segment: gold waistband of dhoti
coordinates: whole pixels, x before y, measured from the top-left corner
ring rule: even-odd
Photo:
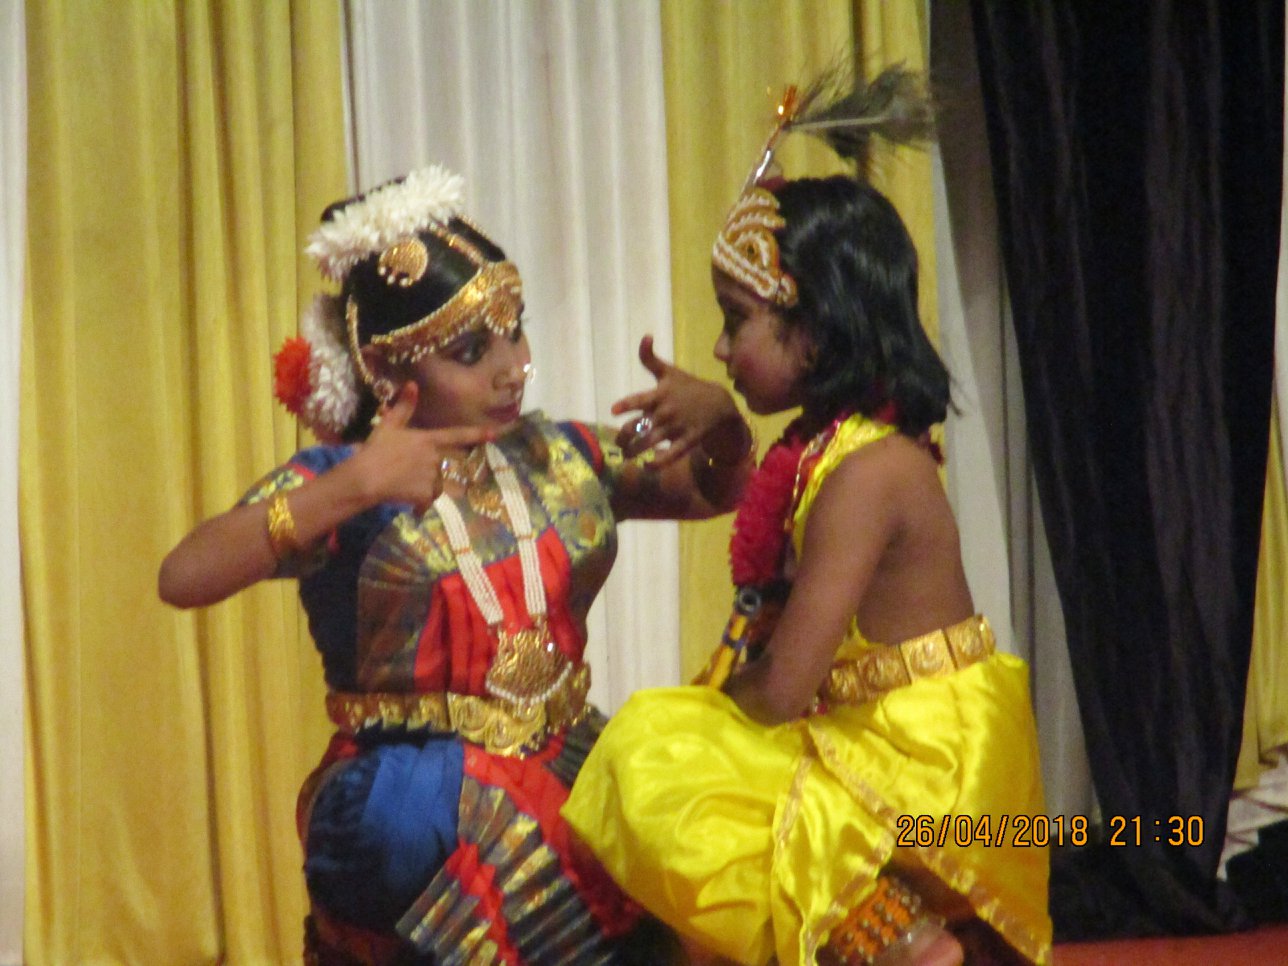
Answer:
[[[401,729],[416,732],[453,733],[493,754],[522,757],[540,750],[551,736],[577,723],[584,716],[590,680],[589,665],[581,664],[571,670],[550,696],[541,701],[517,702],[496,697],[448,692],[414,693],[373,692],[329,692],[325,701],[329,718],[342,731],[353,735]]]
[[[995,638],[985,617],[975,616],[948,627],[892,645],[877,646],[854,657],[834,663],[819,692],[819,697],[825,704],[862,704],[921,679],[945,676],[984,659],[995,651]]]

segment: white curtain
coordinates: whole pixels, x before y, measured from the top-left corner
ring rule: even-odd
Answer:
[[[1048,811],[1052,814],[1092,814],[1094,797],[1070,666],[1064,626],[1032,474],[1017,356],[1005,287],[969,6],[955,1],[932,3],[932,75],[944,88],[935,191],[941,344],[959,411],[946,424],[947,484],[961,531],[963,557],[977,608],[989,616],[1002,648],[1029,660]]]
[[[16,965],[22,961],[24,866],[24,651],[18,527],[18,437],[19,376],[25,242],[26,132],[25,30],[22,0],[0,0],[0,963]]]
[[[635,356],[640,336],[653,333],[662,356],[671,357],[671,332],[666,159],[659,8],[655,0],[589,3],[572,0],[350,0],[346,3],[355,184],[363,189],[428,162],[440,162],[466,176],[468,212],[506,251],[522,271],[536,374],[527,402],[555,417],[610,422],[609,405],[619,397],[652,383]],[[637,687],[678,683],[678,544],[675,524],[634,523],[623,526],[617,566],[591,616],[589,657],[593,675],[592,698],[609,712]]]

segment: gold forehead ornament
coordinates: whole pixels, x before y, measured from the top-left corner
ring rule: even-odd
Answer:
[[[391,365],[413,364],[429,353],[439,351],[467,331],[482,327],[499,336],[510,336],[518,325],[523,305],[521,276],[511,261],[490,262],[469,240],[435,222],[426,228],[477,267],[475,274],[446,302],[429,314],[390,333],[374,335],[368,342],[381,351]],[[376,269],[388,284],[406,287],[420,280],[428,266],[428,250],[418,237],[397,241],[382,252]],[[345,314],[350,350],[360,376],[369,386],[376,379],[362,357],[359,335],[359,307],[351,295],[347,300]]]
[[[411,238],[396,243],[383,250],[378,261],[378,274],[386,280],[387,284],[406,288],[418,282],[423,276],[428,266],[428,252],[423,242],[418,238]]]

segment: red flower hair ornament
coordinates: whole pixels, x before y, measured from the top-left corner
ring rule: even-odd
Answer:
[[[322,443],[338,443],[356,415],[359,399],[356,373],[347,347],[343,339],[344,325],[339,297],[319,294],[303,314],[300,325],[301,336],[287,338],[274,357],[274,395]]]
[[[298,336],[287,338],[274,357],[274,395],[290,413],[298,417],[302,416],[306,404],[312,393],[310,373],[311,347],[308,341]]]

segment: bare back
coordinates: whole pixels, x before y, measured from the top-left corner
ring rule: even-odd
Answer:
[[[895,643],[969,618],[974,612],[961,561],[957,528],[929,450],[907,437],[893,432],[843,455],[823,478],[805,516],[798,561],[786,605],[762,656],[725,687],[758,721],[782,721],[800,713],[817,690],[856,618],[861,634],[873,643]]]
[[[971,616],[975,612],[961,560],[959,532],[933,457],[921,445],[902,435],[892,435],[849,456],[849,460],[878,459],[895,479],[886,492],[892,511],[891,529],[865,593],[855,604],[859,627],[865,638],[874,642],[895,643]],[[862,527],[861,516],[854,524]]]

